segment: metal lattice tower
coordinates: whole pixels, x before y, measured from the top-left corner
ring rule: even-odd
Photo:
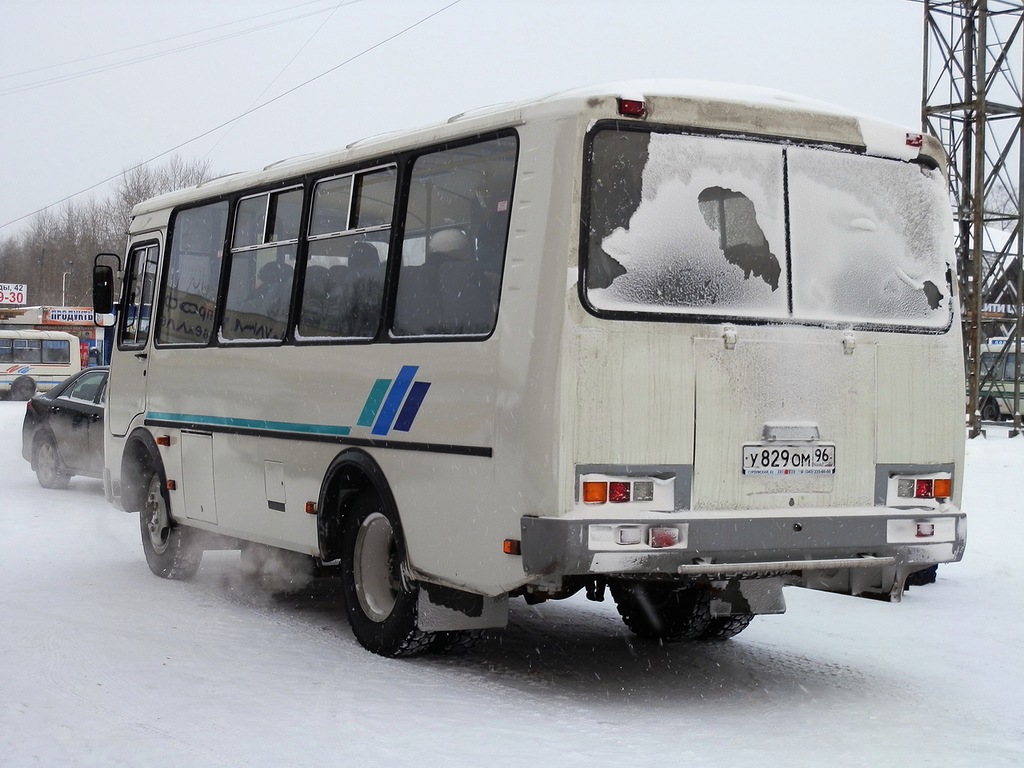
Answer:
[[[922,121],[924,128],[942,140],[950,159],[951,194],[957,227],[956,244],[964,322],[968,386],[967,403],[971,437],[981,434],[979,408],[994,378],[982,369],[981,356],[987,337],[1008,336],[1002,355],[1015,353],[1015,382],[1012,388],[1013,436],[1021,433],[1020,343],[1024,273],[1021,268],[1024,245],[1020,191],[1024,185],[1024,166],[1022,162],[1022,118],[1021,73],[1024,66],[1024,3],[1007,0],[925,0],[925,29]]]

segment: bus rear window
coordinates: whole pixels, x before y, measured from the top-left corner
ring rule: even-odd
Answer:
[[[952,314],[947,273],[952,241],[943,175],[919,165],[833,150],[693,135],[605,130],[595,133],[591,145],[584,262],[584,302],[597,314],[638,314],[686,319],[790,320],[841,325],[880,325],[934,329],[947,328]]]

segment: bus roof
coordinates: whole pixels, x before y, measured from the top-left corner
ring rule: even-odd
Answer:
[[[61,340],[68,340],[79,341],[78,337],[66,332],[53,330],[18,329],[4,328],[0,328],[0,338],[11,339],[38,339]]]
[[[645,122],[679,124],[701,129],[768,135],[784,139],[817,141],[861,148],[868,154],[910,160],[923,156],[945,168],[947,155],[938,140],[890,123],[876,120],[830,104],[771,89],[692,80],[642,80],[614,82],[563,91],[527,101],[495,105],[460,113],[443,123],[356,140],[341,149],[280,160],[259,170],[230,174],[141,202],[133,210],[133,217],[201,199],[209,199],[246,189],[425,145],[534,121],[581,118],[587,121],[618,117],[618,99],[642,100],[646,105]]]

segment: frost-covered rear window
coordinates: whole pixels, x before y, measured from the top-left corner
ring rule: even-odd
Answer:
[[[782,320],[860,325],[883,325],[937,329],[948,326],[951,316],[947,272],[952,240],[942,174],[914,164],[869,157],[850,152],[706,136],[603,129],[592,136],[583,262],[585,303],[596,314]]]

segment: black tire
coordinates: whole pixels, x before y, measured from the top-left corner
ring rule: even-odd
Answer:
[[[909,575],[905,582],[905,587],[918,586],[924,586],[936,582],[938,565],[936,564],[915,572]]]
[[[485,637],[486,630],[477,629],[475,630],[461,630],[436,632],[431,648],[431,652],[439,654],[451,654],[455,655],[468,652]]]
[[[1002,417],[998,403],[994,398],[990,397],[984,400],[980,410],[980,416],[983,421],[1000,421]]]
[[[21,375],[14,379],[11,384],[9,398],[18,401],[29,401],[35,394],[37,389],[36,382],[29,375]]]
[[[39,484],[44,488],[62,490],[68,488],[70,480],[72,476],[61,460],[53,436],[48,433],[43,433],[36,436],[34,447],[34,459],[33,464]]]
[[[755,615],[751,614],[739,614],[730,616],[713,617],[708,626],[696,639],[704,641],[723,641],[733,638],[749,626]]]
[[[712,620],[709,607],[710,598],[707,590],[696,587],[684,587],[668,582],[651,582],[620,580],[614,580],[609,583],[611,593],[623,622],[635,634],[643,638],[665,642],[697,639],[708,629]]]
[[[201,565],[202,550],[192,545],[190,529],[175,524],[170,514],[170,507],[165,488],[159,472],[151,470],[144,486],[147,490],[140,511],[140,527],[144,551],[149,568],[155,575],[171,580],[185,580],[194,576]]]
[[[405,657],[417,655],[430,650],[435,640],[434,634],[419,630],[417,626],[417,610],[418,590],[404,582],[401,571],[405,556],[404,540],[396,514],[384,505],[376,492],[368,489],[359,493],[354,499],[342,525],[341,538],[342,579],[348,618],[355,637],[367,650],[385,657]]]

